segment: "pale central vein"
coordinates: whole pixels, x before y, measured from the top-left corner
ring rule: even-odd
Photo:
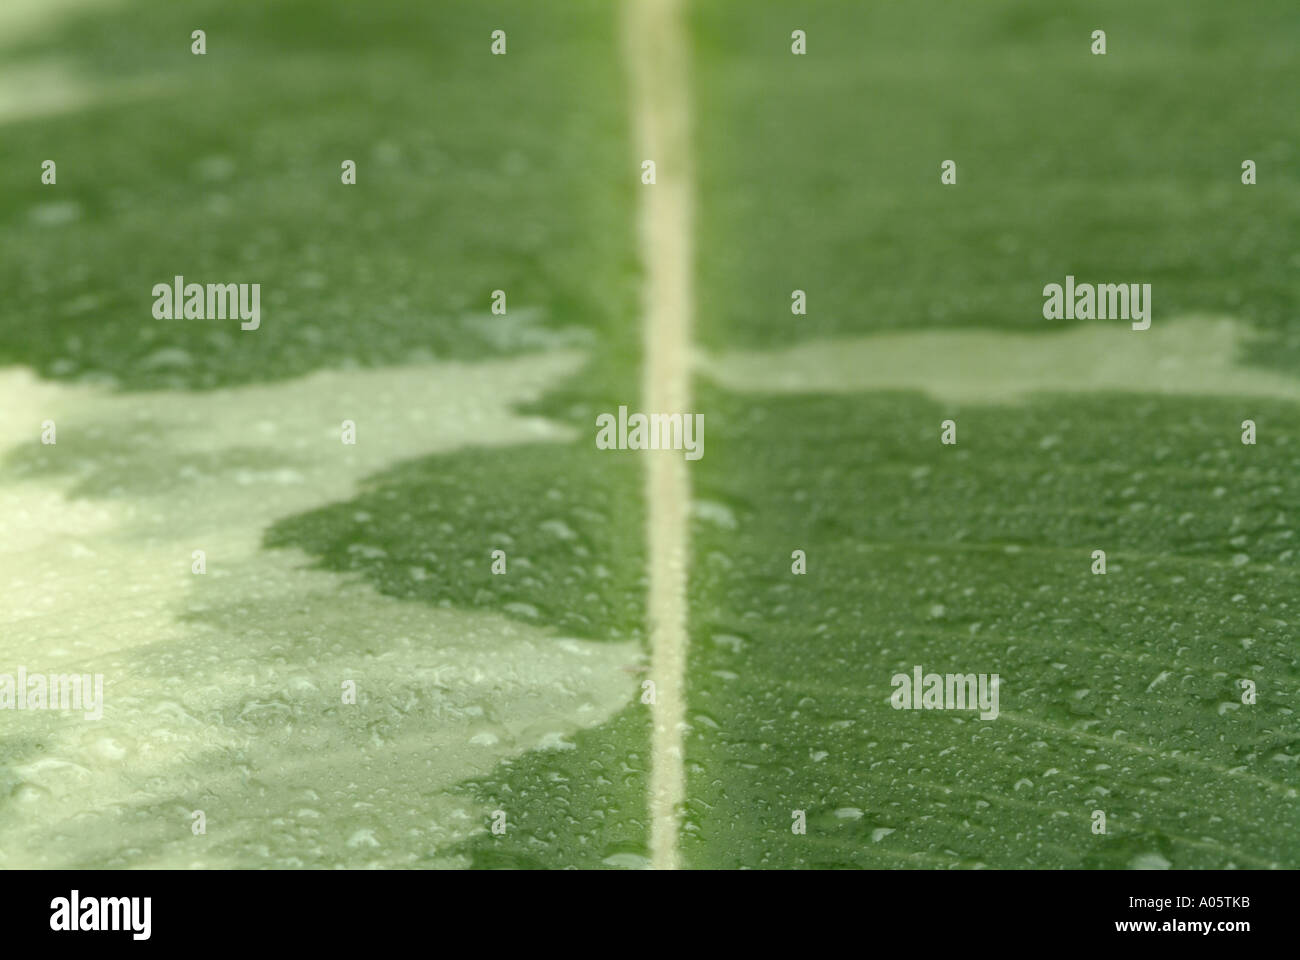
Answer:
[[[687,51],[680,0],[628,0],[625,9],[626,44],[630,69],[635,139],[640,161],[653,160],[656,172],[654,184],[640,184],[639,226],[643,279],[644,357],[642,401],[647,411],[688,414],[692,296],[691,281],[691,168],[689,146],[689,96],[686,77]],[[652,650],[650,674],[655,684],[649,796],[651,864],[657,869],[679,867],[679,819],[685,795],[683,746],[687,619],[686,595],[690,486],[687,465],[680,450],[642,451],[646,459],[648,586],[647,609]]]

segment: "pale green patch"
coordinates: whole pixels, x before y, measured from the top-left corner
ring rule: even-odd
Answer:
[[[116,103],[163,94],[170,86],[157,78],[107,82],[103,79],[82,76],[72,60],[59,57],[41,57],[0,63],[0,124],[73,112],[98,103]],[[119,0],[5,0],[0,5],[0,51],[51,30],[78,13],[111,11]],[[178,38],[178,44],[189,45],[187,35]]]
[[[698,359],[701,371],[727,389],[744,392],[793,393],[880,391],[891,390],[920,391],[944,402],[1009,403],[1037,393],[1124,392],[1198,396],[1217,395],[1300,400],[1300,380],[1244,364],[1243,353],[1253,334],[1248,326],[1230,317],[1188,316],[1167,321],[1155,320],[1148,331],[1133,331],[1127,322],[1083,324],[1063,331],[1030,334],[982,329],[929,330],[807,342],[783,351],[731,351]]]
[[[79,78],[71,67],[59,60],[44,59],[36,62],[0,67],[0,124],[77,110],[96,100],[96,91],[92,84]]]
[[[582,355],[556,352],[498,362],[325,372],[282,383],[199,393],[115,393],[104,387],[43,382],[26,369],[0,370],[0,457],[8,468],[0,486],[5,535],[0,544],[0,605],[4,643],[0,670],[105,675],[103,719],[50,711],[1,713],[0,866],[393,865],[440,862],[439,850],[486,828],[488,813],[449,789],[528,749],[566,749],[573,731],[605,722],[633,698],[638,645],[570,639],[493,614],[440,609],[383,596],[359,580],[312,568],[299,551],[262,549],[263,532],[278,519],[356,496],[361,479],[399,461],[469,446],[566,441],[567,427],[512,412],[577,370]],[[200,808],[208,815],[207,836],[191,835],[189,813]],[[57,445],[39,444],[43,420],[56,421]],[[342,681],[357,681],[357,705],[342,705]],[[356,421],[357,445],[340,442],[344,419]],[[206,551],[207,574],[190,572],[195,549]]]
[[[0,47],[15,44],[43,31],[50,29],[70,17],[82,12],[108,10],[117,5],[120,0],[5,0],[0,6]]]
[[[105,90],[80,77],[70,62],[53,57],[0,65],[0,124],[77,110],[103,97]],[[52,28],[68,17],[82,11],[109,9],[116,0],[5,0],[0,6],[0,50],[15,45]],[[113,97],[121,96],[123,92],[121,84],[115,86]]]

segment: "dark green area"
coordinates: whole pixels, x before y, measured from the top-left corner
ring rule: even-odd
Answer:
[[[373,478],[362,496],[278,523],[267,533],[267,547],[295,546],[319,558],[319,565],[337,572],[360,572],[385,594],[447,606],[501,610],[528,621],[550,624],[581,638],[617,640],[643,637],[645,587],[640,464],[633,456],[614,457],[597,449],[584,437],[581,442],[467,451],[407,463]],[[505,575],[492,573],[493,551],[505,553]]]
[[[575,751],[533,751],[501,764],[495,775],[466,785],[487,808],[508,810],[512,819],[505,834],[480,836],[454,852],[468,857],[470,867],[499,869],[610,868],[639,868],[648,865],[646,797],[649,768],[650,713],[648,707],[634,703],[608,724],[574,734]]]
[[[1300,570],[1294,535],[1294,478],[1300,465],[1288,404],[1260,404],[1277,431],[1250,448],[1219,401],[1104,397],[1050,399],[1022,407],[971,407],[961,413],[956,447],[938,442],[944,408],[911,395],[769,398],[707,391],[700,398],[711,420],[710,448],[694,478],[706,518],[694,527],[687,858],[694,866],[866,866],[1127,867],[1152,853],[1177,867],[1300,863],[1295,805],[1300,738],[1293,714],[1300,675],[1293,635]],[[893,710],[891,678],[918,664],[928,672],[1000,674],[1000,717],[987,722],[960,711]],[[1258,704],[1240,705],[1243,677],[1258,683]],[[807,810],[807,836],[791,834],[791,810]],[[1089,832],[1094,808],[1108,815],[1107,836]],[[1107,551],[1107,575],[1090,573],[1095,549]],[[807,574],[791,574],[793,550],[807,552]]]
[[[699,335],[709,347],[776,346],[798,340],[899,328],[977,326],[1046,330],[1068,323],[1042,319],[1042,287],[1073,273],[1081,282],[1151,282],[1156,322],[1187,312],[1225,312],[1248,319],[1266,332],[1251,359],[1288,370],[1300,364],[1295,273],[1300,205],[1300,112],[1296,108],[1300,12],[1290,0],[1267,0],[1242,7],[1212,2],[966,3],[950,0],[865,5],[847,0],[812,4],[747,0],[694,6],[696,154],[700,178]],[[789,299],[794,288],[808,291],[808,316],[792,318]],[[795,27],[807,31],[808,54],[792,56],[790,34]],[[1108,54],[1090,54],[1091,32],[1106,30]],[[1258,164],[1258,185],[1241,185],[1241,162]],[[956,161],[957,185],[941,186],[940,164]]]
[[[635,168],[628,154],[622,70],[613,52],[614,10],[602,2],[574,0],[564,18],[535,3],[263,2],[183,4],[152,0],[96,12],[5,56],[11,68],[62,61],[98,98],[82,109],[7,123],[0,145],[0,287],[0,363],[27,363],[46,376],[110,375],[127,388],[202,387],[273,380],[343,363],[378,365],[435,357],[472,359],[576,342],[632,363],[633,236],[629,221]],[[151,287],[179,274],[189,281],[262,283],[262,329],[242,333],[237,321],[153,319]],[[508,33],[508,55],[490,56],[490,33],[499,27]],[[40,164],[47,158],[58,162],[58,185],[40,185]],[[198,26],[207,31],[207,55],[190,54],[190,33]],[[506,290],[510,316],[489,314],[491,292]],[[356,186],[339,182],[345,158],[358,163]]]

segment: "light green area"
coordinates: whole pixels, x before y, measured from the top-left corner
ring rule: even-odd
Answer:
[[[1250,366],[1242,361],[1254,331],[1233,318],[1185,317],[1168,320],[1145,331],[1133,331],[1125,321],[1085,323],[1065,330],[1033,334],[981,329],[929,330],[878,333],[856,338],[810,341],[781,351],[730,351],[704,358],[700,366],[706,376],[733,390],[770,393],[855,392],[870,390],[917,390],[945,402],[1011,402],[1042,393],[1119,392],[1300,400],[1300,378]],[[1237,405],[1245,417],[1252,413],[1250,400]]]
[[[15,417],[5,427],[0,496],[7,527],[0,559],[0,598],[5,612],[5,672],[103,674],[104,717],[8,712],[0,846],[5,866],[269,866],[405,865],[451,862],[446,851],[482,831],[490,810],[457,784],[489,775],[499,761],[524,753],[574,750],[573,733],[606,722],[631,700],[642,649],[635,631],[611,634],[609,615],[574,623],[567,608],[531,608],[490,587],[490,547],[505,547],[511,556],[510,584],[557,579],[547,565],[574,534],[555,507],[527,535],[525,523],[498,518],[514,537],[495,538],[485,530],[413,529],[407,510],[478,455],[498,470],[532,450],[566,451],[571,433],[554,422],[513,412],[579,368],[582,357],[553,353],[505,361],[318,373],[300,380],[192,394],[124,393],[38,381],[26,370],[0,373],[0,404]],[[403,470],[415,485],[399,499],[372,497],[329,514],[345,516],[347,570],[380,564],[409,586],[397,599],[346,573],[318,570],[300,550],[264,549],[263,537],[277,521],[352,497],[374,471],[432,453],[447,457]],[[482,573],[477,594],[451,606],[446,590],[428,590],[455,561]],[[29,425],[47,417],[56,424],[57,444],[34,444]],[[191,811],[204,810],[209,832],[199,841],[189,831]],[[344,418],[356,423],[357,444],[340,442]],[[343,705],[343,682],[356,683],[356,705]],[[321,520],[295,523],[323,538]],[[203,550],[204,574],[194,574],[194,550]]]

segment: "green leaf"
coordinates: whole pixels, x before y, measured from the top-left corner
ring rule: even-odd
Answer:
[[[680,36],[669,4],[303,0],[234,5],[214,0],[11,0],[0,9],[0,707],[8,674],[103,674],[103,711],[0,709],[0,867],[833,868],[1183,868],[1300,866],[1296,523],[1300,362],[1294,265],[1300,190],[1294,167],[1297,20],[1289,0],[1230,4],[1092,5],[822,2],[794,12],[784,0],[683,0]],[[666,503],[643,452],[596,449],[594,420],[682,378],[707,425],[703,459],[685,462],[690,498]],[[147,292],[179,274],[195,282],[261,282],[264,322],[251,334],[232,321],[154,319]],[[1153,285],[1153,326],[1043,319],[1041,289],[1064,279]],[[894,694],[915,672],[997,678],[997,709],[896,709]],[[676,637],[670,591],[685,560],[685,638]],[[1101,24],[1111,51],[1091,57],[1087,38]],[[489,54],[494,29],[509,31],[508,56]],[[638,181],[649,141],[659,182]],[[39,183],[41,161],[58,160],[57,186]],[[808,55],[790,54],[792,29],[807,31]],[[1239,183],[1242,160],[1257,161],[1258,185]],[[188,52],[194,28],[207,30],[207,55]],[[808,314],[790,313],[792,290],[807,292]]]

